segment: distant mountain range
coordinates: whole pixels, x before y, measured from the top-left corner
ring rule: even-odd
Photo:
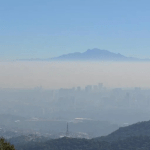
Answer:
[[[118,54],[105,50],[101,50],[96,48],[92,49],[89,49],[86,51],[82,53],[78,52],[66,54],[56,57],[45,59],[19,59],[19,61],[127,61],[125,62],[130,61],[150,61],[150,59],[142,59],[131,57],[127,57],[123,55],[122,56],[119,52]]]

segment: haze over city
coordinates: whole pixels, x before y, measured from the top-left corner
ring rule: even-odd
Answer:
[[[150,69],[149,71],[150,63],[145,62],[141,63],[128,63],[120,62],[122,63],[112,62],[68,62],[12,62],[1,62],[0,65],[1,74],[0,75],[0,88],[33,88],[38,86],[42,86],[44,88],[49,89],[68,88],[80,86],[83,87],[89,84],[93,85],[102,82],[107,87],[137,87],[150,88]]]

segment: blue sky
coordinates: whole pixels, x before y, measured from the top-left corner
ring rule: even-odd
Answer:
[[[1,0],[0,3],[0,60],[11,59],[36,58],[48,58],[61,55],[62,54],[76,52],[83,52],[89,49],[96,48],[109,50],[109,51],[122,54],[128,56],[132,56],[142,58],[150,58],[150,1],[148,0],[23,0]]]

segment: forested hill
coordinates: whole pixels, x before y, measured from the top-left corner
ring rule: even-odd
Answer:
[[[139,136],[135,137],[131,137],[124,140],[120,140],[112,142],[112,143],[104,141],[100,141],[83,139],[65,138],[50,140],[46,142],[31,142],[27,144],[21,145],[16,146],[16,150],[138,150],[149,150],[150,148],[150,137],[148,136]]]
[[[120,139],[124,139],[128,137],[135,136],[142,136],[140,135],[146,136],[150,136],[150,121],[143,121],[145,122],[141,122],[134,124],[130,125],[126,127],[122,127],[108,135],[109,136],[98,137],[100,138],[95,138],[96,140],[103,141],[114,141]]]
[[[46,141],[41,140],[37,141],[22,142],[15,145],[16,150],[138,150],[150,150],[150,121],[146,121],[144,122],[140,122],[126,127],[122,127],[117,130],[109,135],[108,136],[92,139],[84,139],[68,138],[66,137],[57,139],[53,139]]]

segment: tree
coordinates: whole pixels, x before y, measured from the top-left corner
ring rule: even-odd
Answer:
[[[12,145],[3,138],[0,138],[0,150],[15,150],[14,145]]]

